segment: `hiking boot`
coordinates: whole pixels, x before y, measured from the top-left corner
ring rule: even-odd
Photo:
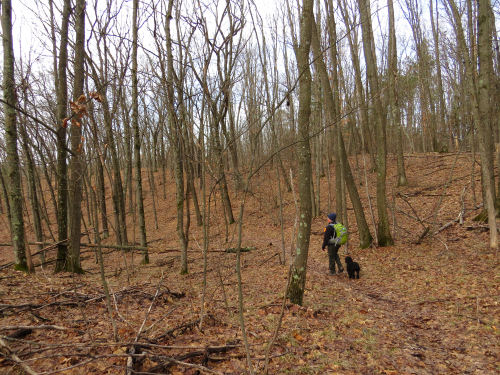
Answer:
[[[333,273],[331,270],[329,273],[330,276],[335,276],[336,274],[333,270]]]
[[[344,270],[344,268],[341,268],[338,272],[338,273],[342,273]]]

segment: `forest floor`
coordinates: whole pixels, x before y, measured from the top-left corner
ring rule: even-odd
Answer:
[[[263,374],[267,349],[279,322],[280,326],[270,351],[269,374],[498,374],[500,370],[499,345],[499,253],[489,250],[487,225],[472,220],[481,210],[474,200],[481,201],[479,169],[471,179],[471,156],[467,154],[419,154],[406,156],[408,187],[395,188],[395,160],[388,160],[388,209],[395,246],[359,250],[354,212],[349,204],[350,244],[340,249],[341,259],[348,253],[362,266],[360,280],[349,280],[346,274],[328,276],[327,253],[320,250],[327,213],[335,209],[328,207],[327,177],[321,179],[321,215],[313,220],[303,307],[282,300],[288,279],[288,266],[280,264],[283,251],[274,171],[262,172],[253,183],[245,205],[242,245],[256,248],[241,254],[244,319],[253,373]],[[93,247],[82,249],[84,275],[53,274],[53,264],[37,267],[35,275],[28,275],[4,266],[0,271],[0,374],[69,374],[248,374],[249,368],[239,317],[235,254],[223,250],[236,246],[237,226],[224,226],[219,203],[212,210],[205,294],[203,288],[202,229],[191,219],[189,254],[189,275],[179,275],[180,261],[176,234],[175,191],[171,182],[162,197],[163,186],[158,186],[157,215],[159,227],[155,230],[150,189],[145,188],[150,264],[140,265],[140,253],[105,250],[105,273],[112,294],[111,305],[117,336],[115,340]],[[289,257],[294,228],[295,206],[292,193],[283,193],[285,258]],[[360,184],[359,189],[372,233],[373,228],[366,187]],[[0,243],[9,242],[7,217],[1,214]],[[14,260],[11,247],[1,247],[0,266]],[[375,208],[375,174],[368,175],[371,204]],[[232,192],[234,212],[237,217],[241,193]],[[424,229],[434,223],[430,231],[439,233],[419,241]],[[203,293],[205,314],[200,328],[200,315]],[[129,237],[138,237],[129,224]],[[47,253],[47,259],[53,259],[56,253],[52,250]],[[356,179],[363,180],[362,174],[356,172]],[[105,243],[115,243],[112,235]]]

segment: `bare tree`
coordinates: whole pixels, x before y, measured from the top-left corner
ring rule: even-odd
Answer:
[[[365,57],[367,74],[367,78],[369,85],[371,99],[373,103],[373,108],[375,124],[377,151],[376,164],[377,162],[377,202],[378,220],[377,237],[379,246],[385,246],[392,245],[393,241],[390,230],[387,212],[386,181],[386,123],[384,114],[384,110],[380,96],[381,94],[378,76],[376,57],[374,47],[374,42],[369,1],[365,0],[357,0],[358,2],[361,19],[363,38],[363,49]]]

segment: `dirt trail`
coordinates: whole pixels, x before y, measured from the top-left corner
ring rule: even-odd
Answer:
[[[331,293],[338,302],[333,304],[332,311],[344,308],[343,314],[351,315],[353,318],[342,332],[344,338],[348,340],[352,332],[360,332],[352,342],[359,343],[365,335],[365,341],[371,341],[372,351],[377,360],[378,370],[390,374],[498,374],[494,363],[499,360],[495,348],[498,348],[498,340],[481,340],[479,335],[488,330],[492,323],[479,319],[480,313],[470,306],[475,300],[471,298],[460,300],[463,309],[469,311],[468,315],[457,313],[455,306],[457,302],[447,295],[440,299],[424,290],[419,291],[411,288],[425,273],[425,265],[416,262],[414,271],[400,283],[409,287],[398,289],[393,284],[395,274],[390,266],[374,257],[365,256],[360,280],[350,280],[345,273],[335,276],[328,276],[324,259],[311,261],[311,277],[317,279],[327,294]],[[447,266],[454,270],[448,276],[459,276],[460,262]],[[366,369],[360,368],[361,373],[371,374],[375,369],[367,360]],[[478,266],[474,261],[466,266],[472,269]],[[491,296],[492,304],[498,308],[494,301],[496,296]],[[483,305],[489,306],[488,300],[483,300]],[[467,261],[475,258],[463,257]],[[351,345],[350,350],[357,348]],[[494,272],[490,275],[494,280]],[[467,340],[468,335],[472,340]]]

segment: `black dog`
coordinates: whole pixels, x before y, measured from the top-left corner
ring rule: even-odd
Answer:
[[[356,262],[354,262],[350,256],[345,256],[345,261],[347,269],[348,274],[350,279],[354,279],[355,278],[359,279],[360,265]]]

